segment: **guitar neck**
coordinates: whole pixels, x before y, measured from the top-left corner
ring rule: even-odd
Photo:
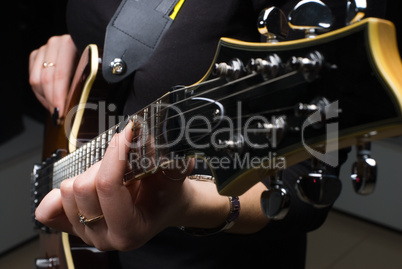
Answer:
[[[166,143],[161,131],[165,122],[161,120],[166,113],[166,109],[161,106],[169,106],[161,102],[169,99],[169,93],[139,112],[128,117],[122,122],[118,123],[91,140],[84,142],[76,138],[74,147],[78,149],[55,162],[52,168],[52,180],[53,178],[52,188],[59,188],[62,181],[66,179],[80,175],[97,162],[102,160],[114,134],[124,128],[129,120],[134,121],[134,136],[128,156],[132,169],[122,180],[126,183],[134,179],[139,179],[153,172],[160,167],[166,166],[168,161],[165,157],[168,153],[165,146]]]

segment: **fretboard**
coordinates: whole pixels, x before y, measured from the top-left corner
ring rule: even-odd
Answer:
[[[157,160],[164,156],[158,146],[165,142],[161,135],[163,121],[161,119],[165,112],[166,114],[166,109],[162,109],[162,99],[158,99],[156,102],[148,106],[141,111],[128,117],[124,122],[118,124],[103,132],[93,139],[84,143],[73,152],[57,161],[53,165],[53,188],[59,188],[62,181],[66,179],[74,177],[81,174],[98,161],[102,160],[109,144],[113,136],[120,127],[124,128],[129,119],[133,121],[135,126],[134,131],[133,147],[130,152],[136,154],[139,158]],[[154,172],[159,162],[155,161],[155,165],[144,167],[133,167],[131,171],[123,179],[125,182],[135,178],[140,178],[149,173]]]
[[[109,144],[119,125],[114,126],[108,130],[102,133],[92,140],[86,143],[82,146],[73,152],[61,159],[54,163],[53,168],[53,188],[59,188],[62,181],[66,179],[71,178],[78,175],[83,173],[91,166],[97,162],[103,159],[106,149]]]

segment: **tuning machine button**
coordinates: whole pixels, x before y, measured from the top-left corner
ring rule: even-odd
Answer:
[[[275,175],[273,176],[273,180],[271,180],[268,189],[262,192],[260,201],[262,210],[265,216],[271,219],[276,220],[280,220],[284,218],[287,214],[289,210],[290,206],[290,193],[284,185],[280,178],[280,172],[276,171]]]
[[[353,187],[355,192],[359,194],[364,195],[370,194],[374,191],[376,182],[377,174],[377,163],[375,159],[371,158],[370,154],[371,154],[371,142],[362,142],[357,145],[357,160],[352,166],[351,178]]]
[[[282,11],[282,10],[276,7],[267,8],[260,12],[257,24],[257,27],[260,34],[266,37],[266,41],[273,43],[278,42],[278,38],[285,38],[288,36],[289,30],[288,22],[286,16]]]
[[[305,202],[310,204],[318,208],[321,208],[329,206],[333,204],[339,196],[342,188],[342,183],[336,175],[326,173],[326,169],[323,163],[315,158],[312,159],[313,165],[313,172],[309,173],[306,175],[300,176],[296,183],[296,187],[297,193],[300,199]]]
[[[294,30],[301,30],[305,31],[305,38],[313,38],[319,33],[327,31],[332,27],[333,21],[332,13],[329,7],[322,2],[318,0],[303,0],[298,3],[291,11],[288,16],[289,26]]]
[[[348,0],[347,2],[346,19],[346,23],[347,25],[352,24],[359,21],[363,18],[364,18],[367,7],[367,1],[365,0]]]

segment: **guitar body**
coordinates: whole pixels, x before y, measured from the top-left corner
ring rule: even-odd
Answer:
[[[133,143],[140,145],[141,158],[162,158],[166,152],[148,148],[147,141],[152,137],[145,126],[148,121],[156,125],[156,135],[153,146],[173,142],[176,135],[186,128],[191,129],[192,125],[180,126],[180,121],[170,120],[179,115],[187,122],[195,123],[194,117],[201,115],[192,133],[169,148],[172,153],[184,153],[185,157],[197,157],[209,162],[219,192],[223,195],[238,196],[267,176],[277,171],[276,165],[290,166],[314,156],[320,158],[322,150],[326,153],[355,145],[402,134],[402,67],[392,23],[382,20],[370,18],[349,26],[309,39],[272,43],[250,43],[223,38],[211,68],[200,82],[184,89],[173,90],[131,118],[138,123],[139,140]],[[73,173],[60,176],[61,180],[80,173],[102,157],[105,143],[117,127],[109,128],[122,120],[115,117],[120,113],[116,100],[121,100],[109,86],[95,80],[99,62],[96,46],[88,46],[78,66],[66,107],[67,114],[62,123],[46,130],[44,157],[48,157],[41,166],[35,167],[33,179],[34,185],[44,185],[48,188],[35,195],[34,208],[50,189],[59,187],[59,176],[53,178],[53,172],[62,165],[56,161],[61,158],[74,166]],[[41,238],[42,258],[57,258],[59,265],[50,268],[114,268],[114,254],[101,252],[82,243],[79,239],[42,228]],[[230,62],[234,57],[245,63],[262,59],[274,59],[282,69],[276,74],[257,69],[239,78],[214,78],[217,63]],[[167,116],[162,104],[174,104],[182,112]],[[213,169],[212,158],[223,160],[229,169]],[[152,166],[149,171],[139,168],[140,176],[134,171],[130,174],[139,180],[156,169]],[[248,156],[260,161],[252,167],[239,167]],[[304,115],[302,107],[314,107],[314,112]],[[80,160],[86,156],[83,167],[74,163],[76,159]],[[49,178],[52,182],[42,182],[41,178]],[[237,131],[233,134],[227,132],[230,128]],[[260,148],[254,145],[267,145]],[[328,150],[328,144],[334,146]]]

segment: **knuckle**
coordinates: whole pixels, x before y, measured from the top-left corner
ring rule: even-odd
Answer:
[[[49,72],[43,72],[41,73],[40,84],[44,85],[51,84],[53,80],[53,74],[52,74]]]
[[[65,180],[61,182],[60,187],[60,192],[62,197],[69,197],[72,193],[72,185],[70,180]]]
[[[126,251],[131,250],[135,248],[136,248],[134,242],[126,237],[118,237],[120,238],[116,238],[112,241],[113,243],[113,249],[115,249],[119,251]]]
[[[113,186],[111,180],[104,175],[99,175],[96,181],[96,187],[99,192],[103,194],[108,194],[112,188]]]
[[[80,196],[84,196],[92,191],[92,184],[83,178],[81,177],[77,177],[75,181],[74,179],[73,188],[74,194]]]
[[[85,244],[89,246],[94,246],[96,247],[94,243],[91,241],[93,240],[91,240],[85,236],[80,236],[80,237]]]
[[[114,249],[107,243],[102,240],[98,240],[100,241],[93,244],[98,250],[103,251],[110,251]]]
[[[40,223],[45,224],[46,224],[46,223],[49,218],[49,214],[46,213],[48,212],[38,209],[36,209],[35,212],[35,217]]]
[[[62,37],[65,42],[72,44],[74,44],[72,39],[70,35],[66,34],[67,35],[63,35]]]
[[[38,76],[31,74],[30,73],[29,79],[29,83],[32,87],[36,87],[40,85],[40,78]]]
[[[49,38],[47,44],[49,45],[53,45],[58,42],[59,38],[59,36],[53,36]]]

